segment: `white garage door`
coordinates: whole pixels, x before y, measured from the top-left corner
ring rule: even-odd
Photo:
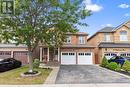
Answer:
[[[78,64],[81,65],[79,64],[84,65],[93,64],[92,53],[90,52],[78,52]]]
[[[69,65],[70,64],[76,64],[76,53],[74,52],[61,52],[61,64]]]
[[[108,59],[109,59],[116,55],[116,53],[104,53],[104,56]]]

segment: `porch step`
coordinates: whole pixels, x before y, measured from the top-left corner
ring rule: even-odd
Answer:
[[[43,68],[56,67],[60,65],[60,63],[56,61],[51,61],[46,64],[44,63],[41,63],[39,67]]]
[[[50,66],[59,66],[61,64],[59,62],[55,61],[50,61],[45,65]]]

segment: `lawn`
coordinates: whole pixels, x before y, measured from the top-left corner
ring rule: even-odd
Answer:
[[[31,84],[43,84],[48,76],[52,70],[53,69],[44,69],[38,68],[40,69],[33,69],[36,70],[41,71],[41,75],[34,77],[22,77],[19,75],[23,72],[27,71],[28,69],[28,67],[27,66],[23,66],[23,67],[12,70],[6,72],[0,73],[0,84],[5,84],[9,85],[7,84],[11,85],[20,84],[20,85]]]

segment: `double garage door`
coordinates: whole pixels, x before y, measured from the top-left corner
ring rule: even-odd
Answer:
[[[93,57],[91,52],[77,52],[79,53],[73,52],[61,52],[61,64],[70,65],[71,64],[75,64],[84,65],[93,64],[93,58],[92,60]]]
[[[108,59],[112,58],[112,57],[117,55],[126,57],[130,57],[130,52],[125,52],[127,53],[123,52],[117,53],[118,52],[114,53],[115,52],[111,53],[104,53],[104,56]]]
[[[13,54],[11,54],[11,51],[0,51],[0,59],[12,58],[11,57],[11,55],[13,55],[13,59],[14,58],[17,60],[21,61],[23,65],[28,63],[28,58],[27,51],[14,51]]]

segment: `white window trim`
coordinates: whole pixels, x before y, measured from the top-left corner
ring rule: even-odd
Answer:
[[[126,30],[126,35],[121,35],[122,30],[120,33],[120,41],[128,41],[127,32]]]
[[[120,41],[128,41],[127,35],[120,35]]]
[[[109,33],[104,33],[104,42],[111,42],[111,37]]]
[[[67,36],[66,41],[67,44],[71,44],[71,36]],[[70,39],[70,43],[69,41]]]
[[[79,36],[78,39],[78,43],[81,44],[85,44],[85,37],[83,36]]]

